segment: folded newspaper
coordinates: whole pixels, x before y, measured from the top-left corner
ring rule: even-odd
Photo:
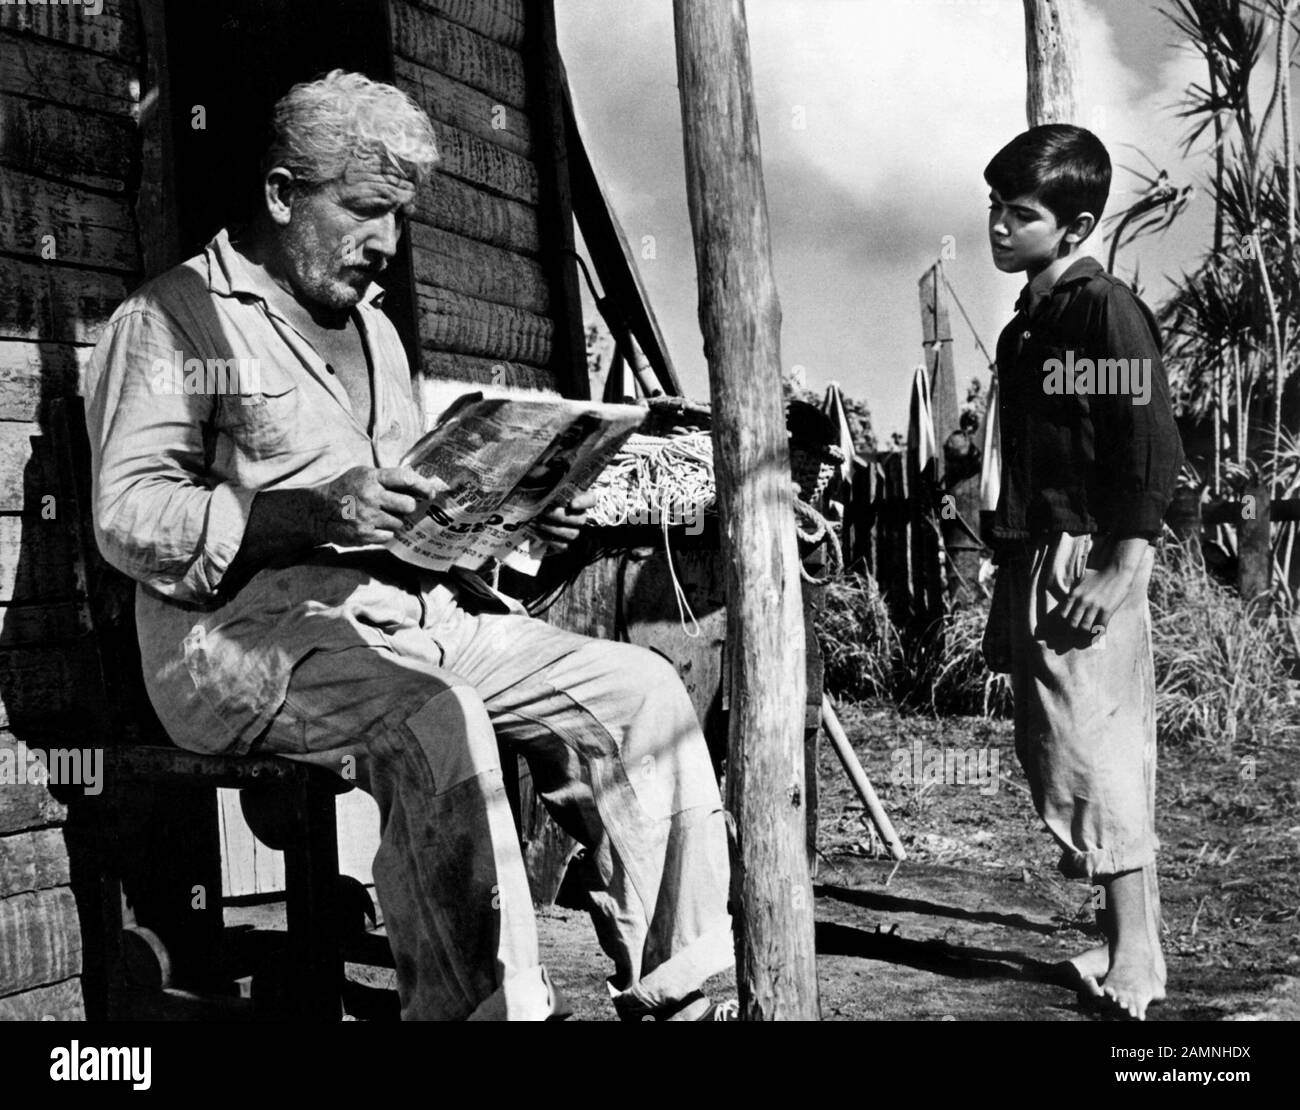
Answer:
[[[635,405],[572,401],[547,395],[470,392],[457,398],[401,461],[435,482],[437,493],[422,503],[386,549],[407,562],[439,572],[457,566],[475,569],[493,558],[528,573],[535,573],[540,557],[534,549],[542,541],[528,523],[552,505],[565,504],[591,484],[646,417],[646,409]]]

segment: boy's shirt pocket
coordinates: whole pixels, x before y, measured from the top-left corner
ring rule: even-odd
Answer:
[[[1067,341],[1055,338],[1028,341],[1022,351],[1022,365],[1025,369],[1026,409],[1030,419],[1058,428],[1077,428],[1091,413],[1090,397],[1076,388],[1082,383],[1078,372],[1083,356],[1079,347]]]

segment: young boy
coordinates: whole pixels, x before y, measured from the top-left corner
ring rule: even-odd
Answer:
[[[1028,281],[997,347],[1003,474],[993,534],[1000,569],[984,647],[991,666],[1013,677],[1016,746],[1038,812],[1063,849],[1061,871],[1097,885],[1098,919],[1108,943],[1068,961],[1078,987],[1128,1017],[1143,1020],[1148,1005],[1163,999],[1166,972],[1160,944],[1154,813],[1156,751],[1153,671],[1147,589],[1157,538],[1182,460],[1154,318],[1142,301],[1080,249],[1100,220],[1110,187],[1111,163],[1103,144],[1086,129],[1053,123],[1023,132],[995,155],[984,172],[990,192],[989,233],[995,267],[1006,273],[1025,273]]]

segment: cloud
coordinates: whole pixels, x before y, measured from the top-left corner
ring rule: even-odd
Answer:
[[[1007,318],[1021,280],[994,272],[986,251],[984,165],[999,147],[1026,126],[1022,0],[748,0],[747,13],[778,289],[783,307],[783,362],[804,365],[814,387],[836,378],[869,403],[879,429],[904,426],[909,370],[921,358],[917,280],[939,253],[941,236],[954,235],[958,252],[947,271],[988,347]],[[657,258],[642,263],[643,277],[689,392],[708,395],[696,314],[695,272],[685,194],[671,5],[667,0],[561,0],[557,7],[563,52],[588,143],[633,243],[654,234]],[[1165,49],[1153,55],[1152,67],[1141,73],[1124,65],[1116,36],[1138,18],[1131,5],[1086,3],[1081,8],[1082,120],[1108,143],[1115,163],[1146,165],[1123,144],[1136,144],[1181,184],[1192,177],[1176,149],[1183,125],[1170,110],[1199,68],[1194,58]],[[1180,233],[1142,250],[1144,282],[1193,262],[1205,235]],[[985,368],[965,324],[953,313],[960,382]],[[1117,171],[1113,206],[1122,205],[1131,179]],[[1188,217],[1190,229],[1206,224],[1203,210]],[[1137,258],[1126,253],[1121,270]]]

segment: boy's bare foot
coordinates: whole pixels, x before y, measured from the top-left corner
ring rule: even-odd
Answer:
[[[1155,972],[1162,987],[1167,984],[1167,967],[1161,944],[1161,912],[1157,873],[1154,864],[1144,869],[1148,934],[1149,942],[1154,951],[1155,963]]]
[[[1127,960],[1117,957],[1106,976],[1102,992],[1108,1002],[1123,1016],[1140,1021],[1144,1021],[1148,1006],[1163,1001],[1166,997],[1164,985],[1155,968],[1154,961],[1140,957]]]
[[[1104,883],[1107,891],[1108,926],[1107,931],[1110,942],[1110,963],[1102,989],[1108,1004],[1121,1016],[1144,1021],[1149,1005],[1165,1000],[1166,968],[1160,943],[1158,917],[1158,890],[1154,866],[1116,874]]]
[[[1076,989],[1084,996],[1094,998],[1104,997],[1101,985],[1107,974],[1110,966],[1110,954],[1108,945],[1101,945],[1078,954],[1065,961],[1077,976]]]

